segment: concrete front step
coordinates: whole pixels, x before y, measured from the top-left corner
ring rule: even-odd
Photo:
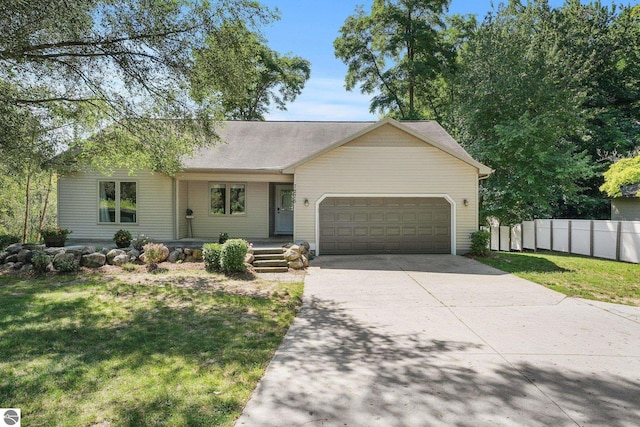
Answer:
[[[288,271],[288,267],[254,267],[254,271],[257,273],[287,273]]]
[[[284,251],[283,248],[279,247],[275,247],[271,248],[254,248],[253,250],[254,254],[256,257],[260,255],[269,255],[269,254],[273,255],[275,254],[282,255]]]
[[[260,267],[288,267],[288,263],[285,259],[281,258],[280,259],[264,260],[255,260],[253,264],[255,268]]]

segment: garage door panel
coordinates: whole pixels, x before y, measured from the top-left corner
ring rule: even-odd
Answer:
[[[320,237],[319,245],[321,253],[443,253],[450,253],[451,243],[450,215],[451,211],[449,203],[443,198],[346,197],[348,198],[327,198],[321,203],[319,215]]]

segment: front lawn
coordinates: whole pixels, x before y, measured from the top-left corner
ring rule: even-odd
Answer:
[[[477,258],[477,260],[491,266],[545,286],[567,295],[596,300],[636,306],[640,305],[640,265],[586,257],[555,252],[544,251],[535,253],[495,252],[488,258]]]
[[[139,273],[60,275],[31,279],[0,274],[0,401],[4,407],[20,407],[24,426],[106,426],[185,425],[210,426],[233,425],[300,307],[302,283],[275,283],[244,277],[233,280],[196,271],[174,271],[157,275]]]

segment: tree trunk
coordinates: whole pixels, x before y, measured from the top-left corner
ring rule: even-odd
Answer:
[[[27,235],[28,225],[30,206],[30,189],[31,173],[28,168],[26,176],[27,177],[26,186],[25,197],[26,195],[25,204],[25,212],[24,225],[23,230],[22,243],[27,243]]]
[[[41,238],[40,231],[43,227],[47,211],[49,198],[51,191],[52,187],[53,175],[53,171],[50,171],[50,173],[48,185],[47,190],[45,196],[44,203],[39,224],[38,233],[38,241]]]

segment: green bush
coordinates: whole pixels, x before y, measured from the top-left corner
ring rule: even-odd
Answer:
[[[152,243],[152,239],[144,234],[138,234],[136,238],[131,241],[132,246],[137,250],[141,252],[143,251],[144,246],[150,243]]]
[[[0,251],[4,250],[7,247],[12,244],[20,242],[21,239],[17,236],[8,234],[4,234],[0,235]]]
[[[55,268],[60,272],[77,272],[79,268],[79,262],[76,260],[70,260],[62,259],[57,262],[56,261]]]
[[[32,257],[31,261],[34,267],[34,271],[39,274],[43,274],[47,271],[47,267],[51,261],[50,256],[43,251],[34,251]]]
[[[220,262],[221,269],[226,273],[241,272],[245,270],[244,260],[248,249],[248,243],[242,239],[231,239],[226,241],[222,247]]]
[[[470,254],[476,256],[480,256],[484,257],[490,254],[489,242],[490,242],[491,235],[489,231],[479,230],[471,233],[471,247]]]
[[[220,257],[221,258],[222,245],[218,243],[208,243],[203,245],[202,255],[205,266],[205,269],[209,272],[219,272],[221,269]]]

